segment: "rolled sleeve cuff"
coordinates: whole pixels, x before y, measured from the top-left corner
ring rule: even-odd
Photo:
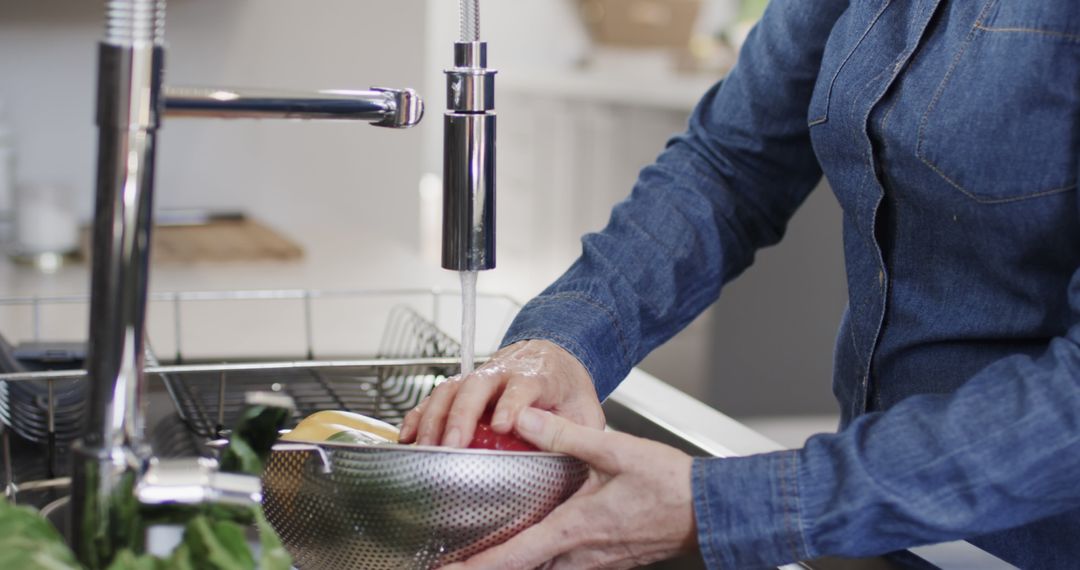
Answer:
[[[630,360],[625,338],[611,312],[600,303],[580,293],[564,293],[537,296],[525,306],[517,316],[504,337],[502,347],[522,340],[541,339],[555,343],[575,356],[590,374],[600,399],[606,398],[626,376],[633,365]]]
[[[802,528],[798,483],[799,457],[795,450],[735,458],[694,458],[692,479],[694,508],[700,549],[708,568],[749,568],[772,567],[810,558]]]

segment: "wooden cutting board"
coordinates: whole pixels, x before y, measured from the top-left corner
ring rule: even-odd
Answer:
[[[215,220],[202,224],[156,226],[152,232],[152,263],[231,262],[270,261],[293,261],[303,257],[303,250],[299,245],[266,225],[250,219],[234,220]],[[83,258],[88,260],[90,249],[90,230],[83,231],[82,248]]]

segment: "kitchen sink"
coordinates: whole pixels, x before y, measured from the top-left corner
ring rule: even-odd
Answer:
[[[204,441],[223,425],[228,425],[241,409],[235,395],[247,390],[274,389],[293,392],[303,405],[319,407],[350,407],[375,416],[390,411],[390,419],[400,419],[400,410],[409,408],[419,395],[401,390],[396,409],[390,401],[373,398],[372,385],[394,373],[410,379],[421,391],[446,374],[453,359],[402,360],[389,369],[374,361],[348,361],[311,366],[304,362],[270,365],[266,363],[235,364],[224,374],[219,366],[160,367],[169,372],[153,375],[149,397],[149,417],[159,420],[151,428],[157,454],[167,457],[187,456],[207,452]],[[724,457],[777,450],[779,446],[728,417],[639,370],[634,370],[623,384],[603,405],[610,429],[658,441],[698,457]],[[822,559],[785,566],[784,570],[803,568],[818,570],[890,570],[904,568],[935,568],[932,549],[917,549],[922,557],[910,552],[869,559]],[[165,554],[178,542],[181,530],[177,527],[155,527],[148,535],[148,550]],[[695,554],[647,566],[654,570],[692,570],[706,568],[700,556]],[[971,551],[971,558],[979,563],[965,567],[1008,568],[1004,563],[962,542],[957,546]],[[62,488],[27,492],[28,503],[46,504],[67,493]],[[62,501],[48,509],[50,519],[63,531],[68,507]],[[334,390],[350,383],[357,385],[353,390]],[[227,390],[220,390],[218,383],[225,379]]]
[[[291,395],[298,405],[295,421],[319,409],[347,409],[397,422],[436,383],[457,371],[458,342],[444,332],[459,322],[456,292],[422,290],[400,291],[290,291],[173,292],[151,295],[151,307],[162,309],[152,313],[165,319],[150,330],[169,331],[155,337],[155,347],[173,361],[161,366],[149,355],[149,416],[158,422],[149,426],[156,455],[164,457],[183,457],[206,453],[205,441],[221,436],[241,412],[245,393],[252,391],[280,391]],[[744,425],[636,368],[603,405],[610,428],[668,444],[693,456],[729,457],[780,450],[780,446]],[[3,331],[19,339],[39,339],[39,324],[64,320],[71,307],[82,307],[85,297],[0,299],[0,307],[26,317],[5,322],[26,322],[25,330]],[[831,570],[867,570],[935,567],[910,552],[886,558],[812,561],[786,567]],[[282,324],[290,332],[302,331],[287,348],[254,340],[243,312],[246,306],[260,314],[297,315],[297,321]],[[478,346],[495,348],[519,305],[502,295],[481,295],[482,313],[495,317],[479,328]],[[251,347],[272,349],[273,354],[253,354],[237,360],[222,342],[237,339],[253,341]],[[692,570],[705,567],[699,556],[688,556],[649,567],[662,570]],[[176,540],[175,530],[161,529],[150,536],[152,550],[162,552]],[[64,494],[52,489],[35,493],[40,506]],[[984,557],[971,567],[1003,567],[1000,561],[978,551]],[[333,360],[327,354],[370,354],[362,359]],[[926,549],[916,549],[920,556],[933,560]],[[296,354],[296,360],[281,360],[281,354]],[[64,377],[77,377],[82,372],[72,371]],[[275,341],[290,335],[273,335]],[[53,516],[63,516],[63,506]],[[58,454],[56,465],[64,463]]]

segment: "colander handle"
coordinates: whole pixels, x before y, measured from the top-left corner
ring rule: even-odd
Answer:
[[[325,449],[317,445],[302,443],[276,443],[272,449],[272,453],[281,452],[314,452],[319,458],[321,465],[321,472],[329,475],[332,471],[332,464],[329,455]]]

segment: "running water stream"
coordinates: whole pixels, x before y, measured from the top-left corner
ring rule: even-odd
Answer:
[[[474,370],[475,349],[476,298],[477,271],[460,271],[462,294],[461,361],[461,377],[466,376]]]

